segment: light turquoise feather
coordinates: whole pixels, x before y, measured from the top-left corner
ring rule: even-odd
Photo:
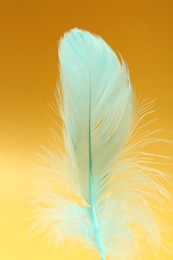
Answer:
[[[65,153],[60,153],[56,134],[56,143],[57,147],[55,152],[46,150],[46,159],[49,163],[49,172],[53,174],[53,182],[66,187],[66,181],[61,181],[64,177],[72,190],[72,194],[81,198],[85,204],[81,205],[69,197],[64,197],[51,187],[52,181],[50,181],[50,187],[42,186],[38,188],[39,199],[37,209],[39,213],[33,226],[39,232],[48,228],[50,236],[54,237],[56,242],[71,237],[84,242],[87,246],[98,249],[101,260],[105,260],[107,255],[110,259],[133,259],[140,251],[140,239],[145,233],[147,243],[153,247],[162,245],[161,232],[161,225],[158,218],[150,206],[148,201],[152,199],[157,203],[158,199],[164,206],[164,199],[169,196],[166,190],[155,179],[161,177],[162,173],[145,165],[148,161],[147,155],[142,152],[143,145],[156,141],[150,136],[154,133],[145,131],[138,135],[136,129],[143,117],[150,113],[153,103],[143,103],[137,108],[127,69],[123,61],[120,62],[115,54],[107,44],[99,37],[85,31],[74,29],[64,35],[60,42],[59,52],[61,87],[62,96],[60,102],[60,108],[63,125]]]
[[[60,45],[59,53],[60,61],[64,111],[63,121],[64,121],[67,131],[70,129],[70,135],[72,146],[69,152],[73,149],[74,156],[73,160],[76,161],[76,165],[80,183],[81,191],[81,195],[91,207],[91,219],[95,235],[96,243],[101,254],[104,255],[104,251],[100,232],[98,215],[99,207],[97,203],[103,192],[100,188],[100,183],[105,181],[109,174],[109,170],[114,164],[116,159],[115,154],[118,153],[127,140],[132,119],[132,91],[124,65],[121,66],[116,56],[110,48],[105,44],[103,40],[88,33],[76,29],[72,32],[66,34]],[[97,129],[97,126],[102,119],[102,121]]]

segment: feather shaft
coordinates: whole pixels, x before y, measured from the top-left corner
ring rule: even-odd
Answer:
[[[91,103],[91,98],[92,100],[91,93],[91,74],[90,76],[90,80],[89,105],[89,136],[89,167],[90,185],[90,195],[91,213],[93,226],[96,240],[101,260],[105,260],[105,258],[102,244],[101,239],[98,223],[95,207],[95,202],[93,186],[93,182],[92,157],[92,145],[91,128],[91,110],[92,112]]]

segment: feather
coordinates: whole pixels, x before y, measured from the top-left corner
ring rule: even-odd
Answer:
[[[165,201],[170,196],[164,187],[159,182],[160,178],[166,178],[163,173],[150,166],[154,156],[143,151],[144,146],[151,143],[157,142],[157,138],[153,137],[156,131],[143,130],[152,121],[145,121],[144,125],[140,123],[146,116],[153,112],[153,102],[143,102],[137,104],[134,91],[131,85],[128,71],[123,60],[120,61],[113,51],[100,37],[79,29],[74,29],[64,35],[60,42],[59,48],[60,76],[61,86],[57,100],[57,107],[60,112],[62,121],[62,139],[56,130],[52,131],[55,143],[51,149],[44,148],[45,155],[41,156],[47,166],[43,167],[49,173],[43,182],[37,186],[35,203],[37,212],[36,218],[32,227],[38,233],[48,230],[48,235],[54,239],[57,245],[69,237],[84,243],[88,247],[97,249],[101,259],[133,259],[140,256],[141,250],[141,243],[145,244],[155,252],[163,244],[162,237],[163,225],[157,214],[155,209],[164,207]]]

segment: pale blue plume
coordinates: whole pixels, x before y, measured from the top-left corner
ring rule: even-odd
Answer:
[[[55,144],[52,150],[45,149],[45,153],[42,157],[46,164],[45,168],[48,173],[44,183],[37,186],[36,203],[37,215],[33,227],[38,233],[48,229],[49,236],[54,239],[57,245],[65,239],[72,238],[82,242],[88,247],[97,249],[101,260],[107,259],[140,259],[142,241],[154,251],[163,244],[162,237],[163,226],[154,209],[163,206],[165,201],[169,196],[165,188],[159,184],[159,178],[164,178],[164,174],[157,170],[150,167],[150,161],[154,156],[143,151],[143,146],[158,141],[152,136],[156,131],[143,130],[150,122],[141,123],[142,119],[152,112],[153,102],[136,103],[134,92],[130,82],[128,71],[124,62],[119,60],[110,47],[99,37],[85,31],[74,29],[64,35],[60,43],[59,52],[61,90],[57,101],[63,124],[62,130],[63,134],[63,142],[56,130],[52,132],[55,139]]]

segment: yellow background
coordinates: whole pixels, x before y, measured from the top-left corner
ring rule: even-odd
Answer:
[[[0,260],[22,260],[89,259],[90,252],[86,251],[78,252],[79,246],[71,249],[65,254],[66,248],[60,247],[57,253],[48,248],[43,235],[36,237],[31,237],[27,232],[30,223],[24,219],[32,214],[31,206],[27,204],[29,192],[33,192],[32,179],[35,174],[35,170],[30,162],[34,160],[33,152],[39,150],[39,146],[46,143],[46,139],[50,137],[49,128],[52,123],[44,113],[52,113],[46,102],[52,103],[54,99],[54,91],[58,75],[57,60],[57,42],[64,32],[74,27],[86,29],[103,37],[115,51],[119,51],[128,64],[133,85],[137,92],[144,98],[157,98],[156,105],[158,109],[156,115],[159,119],[156,125],[165,127],[169,132],[173,130],[173,37],[173,1],[164,0],[128,1],[100,1],[65,1],[12,0],[0,1]],[[162,251],[158,254],[160,259],[173,259],[173,253],[171,254]],[[158,151],[171,156],[173,149],[167,146]],[[167,165],[166,170],[171,173],[171,168]],[[166,137],[170,138],[170,133],[165,133]]]

